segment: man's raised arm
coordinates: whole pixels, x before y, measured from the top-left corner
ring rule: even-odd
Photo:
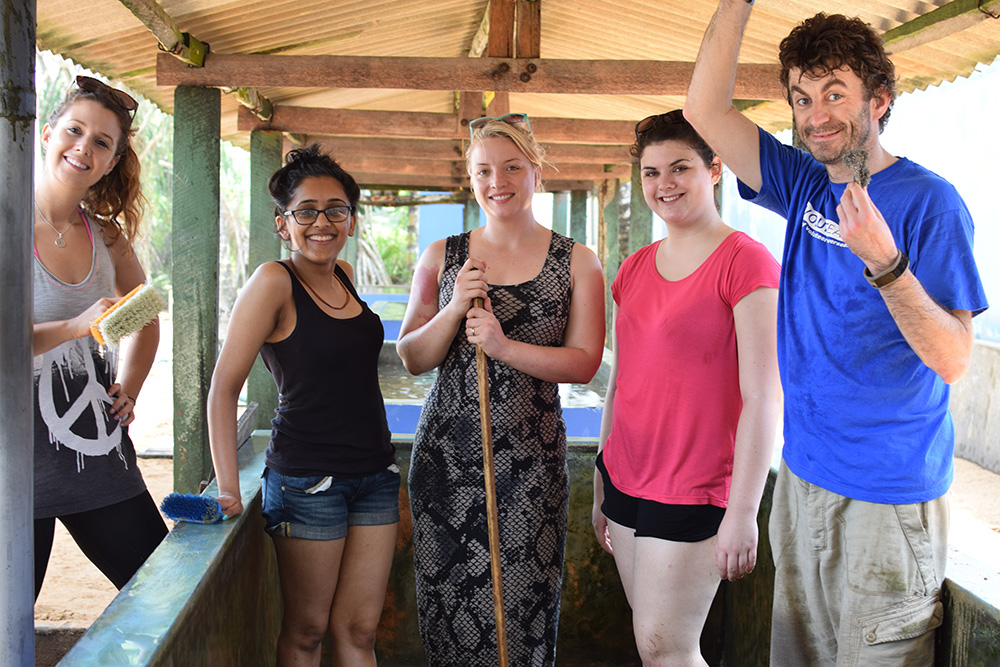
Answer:
[[[706,31],[700,49],[684,107],[684,116],[742,182],[757,191],[762,184],[759,160],[759,139],[756,125],[733,107],[732,100],[736,76],[738,55],[742,38],[753,5],[746,0],[722,0]]]

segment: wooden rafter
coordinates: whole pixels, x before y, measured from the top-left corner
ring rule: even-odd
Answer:
[[[406,57],[234,55],[212,54],[203,68],[188,68],[161,53],[157,61],[157,85],[347,88],[429,90],[492,90],[500,92],[623,95],[685,95],[694,64],[685,62],[618,60],[609,61],[485,58],[410,58]],[[783,100],[784,96],[779,82],[777,65],[742,64],[738,69],[734,96],[741,99]],[[521,73],[532,73],[528,81],[521,80]]]
[[[888,53],[895,54],[938,40],[973,26],[985,20],[995,20],[1000,11],[1000,0],[953,0],[947,4],[888,31],[882,35]]]
[[[363,155],[367,157],[390,160],[407,160],[411,159],[443,161],[449,162],[464,161],[464,140],[438,140],[395,138],[309,135],[303,143],[318,142],[335,155]],[[591,144],[543,144],[548,160],[556,165],[569,164],[629,164],[631,160],[627,145]]]
[[[239,131],[268,130],[319,136],[391,137],[429,139],[467,139],[467,131],[458,132],[452,114],[421,112],[399,112],[275,106],[273,118],[268,122],[262,121],[243,109],[239,110],[237,127]],[[616,121],[531,117],[531,123],[535,136],[543,143],[598,144],[629,145],[634,141],[634,123],[630,121]]]
[[[186,32],[181,31],[175,20],[169,16],[156,0],[120,0],[152,33],[165,53],[184,66],[198,68],[203,67],[209,52],[209,44],[201,41]],[[220,86],[224,92],[232,96],[261,119],[266,120],[270,117],[272,106],[270,101],[253,88],[242,86],[234,87]]]

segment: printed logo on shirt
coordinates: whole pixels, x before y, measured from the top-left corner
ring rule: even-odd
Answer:
[[[64,446],[77,453],[77,471],[84,469],[86,457],[104,456],[116,450],[119,458],[124,461],[121,427],[109,410],[113,400],[108,396],[106,388],[112,383],[115,358],[109,349],[104,356],[97,344],[88,337],[67,342],[35,358],[35,376],[38,410],[49,431],[49,440],[57,447]]]
[[[815,210],[810,202],[807,202],[803,217],[802,223],[806,230],[811,236],[827,243],[842,247],[847,247],[841,237],[839,223],[824,218],[822,214]]]

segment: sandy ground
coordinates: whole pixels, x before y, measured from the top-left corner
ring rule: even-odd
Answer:
[[[35,618],[42,626],[54,622],[68,621],[73,625],[85,624],[97,618],[118,592],[83,555],[61,524],[57,522],[54,546],[44,585],[35,606]],[[1000,540],[1000,477],[970,462],[956,459],[956,479],[952,488],[953,544],[956,540],[956,530],[962,530],[964,545],[968,534],[982,535],[984,540],[992,544]],[[130,429],[138,451],[172,451],[172,390],[169,360],[172,348],[170,321],[161,322],[160,352],[136,406],[137,419]],[[173,490],[172,458],[141,458],[139,464],[152,496],[158,502]]]

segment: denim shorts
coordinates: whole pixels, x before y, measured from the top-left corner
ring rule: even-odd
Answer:
[[[399,468],[394,464],[385,470],[363,477],[344,477],[322,476],[295,477],[283,475],[266,467],[263,476],[263,515],[266,533],[274,536],[316,540],[337,540],[347,536],[349,526],[372,526],[393,524],[400,520],[399,503],[400,477]]]

